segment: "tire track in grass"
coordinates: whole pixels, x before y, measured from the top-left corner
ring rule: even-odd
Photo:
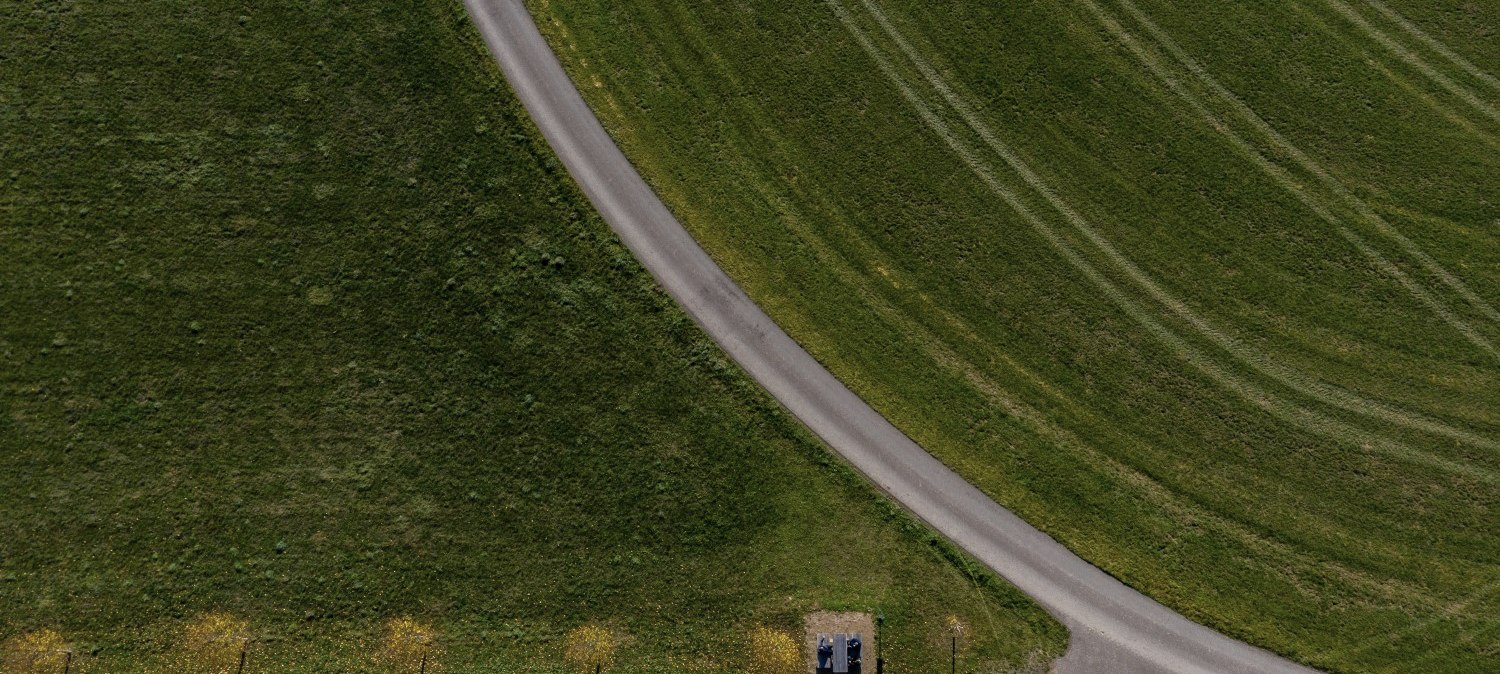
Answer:
[[[1071,207],[1006,145],[974,111],[915,50],[873,0],[861,0],[876,21],[927,80],[964,120],[973,131],[1076,229],[1092,242],[1112,263],[1156,301],[1163,305],[1215,345],[1258,372],[1302,394],[1338,408],[1396,425],[1419,430],[1492,451],[1500,451],[1500,442],[1428,417],[1381,402],[1366,399],[1342,388],[1306,376],[1272,362],[1264,355],[1246,346],[1200,317],[1183,302],[1166,291],[1110,243],[1098,230]],[[891,63],[885,61],[889,77],[898,82],[915,106],[920,99]],[[1051,240],[1057,233],[1028,210],[1025,217]],[[928,116],[943,124],[945,141],[955,136],[945,123],[922,102],[925,120]],[[987,164],[973,156],[963,158],[984,167],[986,174],[992,175]],[[1076,256],[1075,250],[1058,236],[1058,241]],[[1222,124],[1214,121],[1215,128],[1223,128]],[[848,15],[842,4],[837,7]]]
[[[1476,79],[1485,83],[1493,89],[1500,93],[1500,79],[1483,70],[1450,48],[1445,44],[1424,31],[1408,19],[1379,0],[1364,0],[1366,4],[1451,63]]]
[[[1233,130],[1161,63],[1139,40],[1092,0],[1082,0],[1097,18],[1134,56],[1247,158],[1322,219],[1335,227],[1336,231],[1384,273],[1394,279],[1415,298],[1481,350],[1500,361],[1500,350],[1417,280],[1413,279],[1354,232],[1324,204],[1307,191],[1285,168],[1278,165]],[[1287,154],[1342,199],[1381,233],[1396,242],[1432,274],[1459,293],[1486,316],[1500,323],[1500,313],[1398,231],[1365,202],[1347,189],[1325,169],[1284,137],[1214,78],[1143,14],[1137,8],[1133,15],[1186,68],[1236,110],[1244,120],[1270,139],[1277,149]],[[1121,0],[1128,12],[1136,7],[1127,0]]]
[[[1343,18],[1304,4],[1290,4],[1286,6],[1320,31],[1336,40],[1350,58],[1356,59],[1382,76],[1409,96],[1419,101],[1433,113],[1460,129],[1475,142],[1500,149],[1500,131],[1483,128],[1492,124],[1481,115],[1475,115],[1468,106],[1454,103],[1447,92],[1434,86],[1421,74],[1406,67],[1400,62],[1387,58],[1382,47],[1372,41],[1363,39],[1351,39],[1342,33]]]
[[[995,195],[1000,198],[1118,307],[1181,358],[1223,387],[1270,414],[1311,432],[1393,458],[1433,468],[1489,484],[1500,484],[1500,477],[1493,471],[1412,448],[1331,417],[1294,405],[1229,371],[1152,317],[1149,312],[1095,267],[1059,233],[1042,219],[1009,188],[1003,184],[973,146],[958,137],[950,125],[939,116],[902,76],[890,60],[871,40],[840,0],[825,0],[857,42],[924,121]]]
[[[1410,77],[1397,72],[1388,64],[1382,62],[1365,47],[1347,41],[1342,44],[1363,63],[1380,74],[1395,86],[1468,135],[1476,142],[1482,143],[1500,151],[1500,135],[1481,129],[1473,120],[1439,100],[1441,93],[1433,92],[1422,84],[1417,83]],[[1299,7],[1297,12],[1324,31],[1332,31],[1325,18]]]
[[[1425,270],[1450,288],[1491,321],[1500,323],[1500,312],[1424,251],[1349,189],[1327,169],[1275,129],[1233,92],[1223,85],[1131,0],[1117,0],[1127,13],[1149,32],[1169,55],[1220,99],[1229,105],[1239,117],[1267,139],[1278,150],[1286,154],[1380,233],[1397,244],[1402,251],[1418,261]],[[1201,116],[1222,122],[1195,96],[1173,78],[1119,22],[1107,22],[1107,28],[1126,44],[1138,58],[1174,91],[1190,103]],[[1281,184],[1332,225],[1343,227],[1342,223],[1306,193],[1288,174],[1273,174]],[[1083,1],[1104,23],[1105,12],[1092,0]],[[1473,329],[1455,316],[1449,322],[1462,331]],[[1397,279],[1411,291],[1412,284],[1421,285],[1401,274]],[[1439,308],[1428,305],[1441,316],[1453,314],[1445,304]],[[1369,248],[1348,233],[1344,236],[1361,249]],[[1481,337],[1483,349],[1495,355],[1495,347]],[[1382,257],[1371,257],[1382,268],[1391,264]],[[1420,300],[1427,290],[1412,290]],[[1256,161],[1264,170],[1267,162]],[[1236,139],[1237,148],[1243,145]],[[1435,298],[1423,302],[1437,302]]]
[[[1471,106],[1477,111],[1495,122],[1500,123],[1500,110],[1483,99],[1467,87],[1440,72],[1419,55],[1402,45],[1342,0],[1322,0],[1323,4],[1337,13],[1399,59],[1418,71],[1440,87]]]

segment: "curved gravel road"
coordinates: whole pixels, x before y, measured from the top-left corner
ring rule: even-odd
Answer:
[[[786,334],[709,258],[646,184],[604,130],[557,61],[520,0],[464,0],[469,12],[521,101],[583,191],[630,250],[690,316],[765,389],[833,449],[893,499],[1034,599],[1070,629],[1070,647],[1055,669],[1062,673],[1305,673],[1314,671],[1200,626],[1107,575],[993,501],[927,453],[843,385]]]

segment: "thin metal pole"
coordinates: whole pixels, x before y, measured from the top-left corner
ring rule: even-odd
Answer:
[[[428,655],[426,650],[423,650],[420,666],[420,674],[425,674],[425,669]]]
[[[243,674],[245,668],[247,655],[247,645],[243,646],[239,657],[238,670],[238,674]]]
[[[69,674],[70,667],[73,654],[74,653],[70,650],[64,651],[65,655],[65,663],[64,667],[63,674]]]
[[[951,647],[950,674],[956,674],[956,635],[952,637]]]

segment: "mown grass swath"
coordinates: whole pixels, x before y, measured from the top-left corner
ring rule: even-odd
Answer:
[[[715,3],[532,3],[612,134],[705,246],[792,335],[907,432],[996,498],[1125,581],[1214,627],[1335,672],[1388,668],[1464,672],[1493,666],[1500,632],[1500,530],[1494,520],[1500,486],[1500,122],[1487,113],[1500,103],[1496,12],[1476,6],[1445,13],[1435,3],[1328,0],[1195,7],[1149,0],[1089,0],[1077,3],[922,3],[886,0]]]
[[[569,631],[593,625],[613,636],[612,671],[715,671],[749,664],[749,629],[795,630],[810,609],[884,610],[887,658],[913,667],[942,658],[942,618],[956,608],[981,628],[972,666],[1006,666],[1058,655],[1066,634],[1033,605],[973,567],[874,495],[739,374],[650,281],[585,204],[516,105],[457,3],[431,1],[229,3],[160,1],[126,3],[31,3],[0,23],[0,260],[0,641],[64,645],[78,655],[73,671],[138,671],[248,663],[251,671],[403,671],[422,661],[445,671],[564,671]]]

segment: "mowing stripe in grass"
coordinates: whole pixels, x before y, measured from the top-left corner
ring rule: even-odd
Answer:
[[[1130,0],[1119,0],[1122,7],[1153,36],[1166,51],[1257,131],[1264,135],[1277,149],[1286,153],[1352,208],[1381,234],[1395,242],[1401,249],[1492,321],[1500,323],[1500,311],[1473,291],[1460,279],[1440,264],[1382,217],[1327,170],[1268,123],[1216,78]],[[1115,23],[1105,23],[1161,80],[1191,103],[1192,94],[1181,87],[1173,84],[1173,79],[1149,53],[1135,47],[1136,42],[1124,28]],[[1277,175],[1278,181],[1295,194],[1332,224],[1338,224],[1331,217],[1310,202],[1295,182]],[[1085,4],[1098,16],[1103,17],[1103,10],[1092,0],[1086,0]],[[1470,337],[1468,324],[1459,325],[1456,317],[1448,321]],[[1483,348],[1493,354],[1496,349],[1484,340]],[[1435,312],[1444,315],[1448,310],[1433,307]],[[1357,246],[1364,247],[1361,243],[1351,240]],[[1385,266],[1389,262],[1376,261]]]
[[[1322,0],[1323,4],[1327,5],[1368,36],[1402,61],[1413,67],[1442,88],[1471,106],[1477,111],[1496,122],[1500,122],[1500,111],[1465,86],[1440,72],[1417,54],[1403,46],[1379,28],[1372,24],[1349,5],[1339,0]]]
[[[1365,0],[1365,3],[1412,36],[1462,70],[1500,92],[1500,79],[1481,69],[1437,39],[1431,36],[1409,20],[1379,0]]]
[[[923,120],[982,181],[1120,308],[1184,360],[1209,376],[1217,383],[1264,411],[1304,429],[1334,440],[1391,457],[1461,475],[1492,484],[1500,484],[1500,477],[1492,471],[1418,450],[1319,413],[1292,404],[1227,370],[1154,318],[1136,301],[1131,299],[998,179],[989,165],[979,158],[975,148],[957,137],[953,130],[902,77],[884,53],[879,50],[839,0],[826,1],[881,71],[894,83]]]
[[[1191,310],[1184,302],[1168,293],[1117,249],[1085,219],[1065,202],[1013,152],[910,44],[872,0],[861,0],[873,17],[928,81],[992,150],[998,154],[1079,231],[1098,247],[1110,261],[1151,296],[1220,348],[1257,371],[1300,393],[1333,406],[1395,424],[1440,435],[1477,447],[1500,452],[1500,442],[1382,402],[1370,400],[1279,365],[1210,324]],[[1030,214],[1027,219],[1043,229],[1049,241],[1056,240],[1069,251],[1074,250],[1049,227]],[[910,87],[892,65],[887,75],[898,82],[906,94]],[[962,155],[965,161],[983,164],[982,160]],[[842,18],[848,11],[838,4]],[[917,104],[914,91],[907,98]],[[857,29],[851,18],[845,24]],[[1080,255],[1078,264],[1089,265]],[[1212,120],[1217,128],[1224,125]],[[1087,274],[1091,268],[1080,267]],[[1488,349],[1494,355],[1494,346]]]

